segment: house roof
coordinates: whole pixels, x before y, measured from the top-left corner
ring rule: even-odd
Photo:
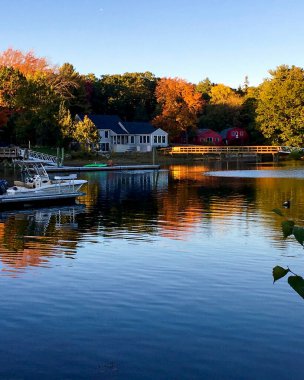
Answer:
[[[117,134],[132,134],[136,135],[141,134],[151,134],[157,130],[151,123],[147,122],[125,122],[121,120],[119,116],[115,115],[102,115],[90,114],[87,115],[90,119],[95,125],[97,129],[107,129],[111,130]],[[78,116],[82,121],[85,114],[78,114]]]
[[[245,131],[246,133],[245,129],[238,127],[229,127],[231,128],[227,128],[221,131],[220,133],[223,138],[227,138],[227,135],[229,131],[235,130],[240,131]]]
[[[233,128],[227,128],[223,130],[220,132],[220,135],[224,138],[226,138],[228,133],[228,131],[229,131]]]
[[[90,119],[95,125],[97,129],[109,129],[116,133],[117,134],[127,134],[127,133],[119,124],[120,122],[123,126],[123,123],[119,116],[115,115],[100,115],[90,114],[88,115],[87,115]],[[83,119],[84,115],[80,114],[81,115],[77,115],[82,119]]]
[[[150,134],[156,131],[156,129],[151,123],[147,122],[123,122],[123,124],[130,134]]]
[[[197,130],[197,134],[207,133],[207,132],[215,134],[220,135],[220,133],[211,129],[205,128],[201,129],[199,129]]]

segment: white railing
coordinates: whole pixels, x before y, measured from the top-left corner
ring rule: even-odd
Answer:
[[[23,149],[22,152],[22,157],[25,159],[27,159],[35,161],[42,161],[50,165],[57,165],[58,160],[56,156],[51,155],[35,151],[27,149]]]

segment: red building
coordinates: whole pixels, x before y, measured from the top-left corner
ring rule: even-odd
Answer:
[[[246,130],[242,128],[234,127],[233,128],[229,128],[225,129],[221,132],[221,136],[223,140],[223,143],[227,145],[245,145],[247,144],[249,140],[249,136]]]
[[[210,129],[198,129],[196,135],[193,140],[193,143],[197,145],[223,145],[223,140],[222,135]]]

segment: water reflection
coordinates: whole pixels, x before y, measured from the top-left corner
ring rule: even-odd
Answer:
[[[193,234],[200,230],[202,239],[206,239],[217,230],[227,234],[238,226],[240,235],[248,236],[251,228],[256,227],[263,236],[271,241],[279,248],[283,249],[287,247],[286,242],[281,235],[281,221],[273,217],[271,211],[287,199],[292,199],[291,207],[286,212],[286,217],[291,218],[298,224],[303,223],[304,207],[304,192],[303,181],[298,178],[244,178],[209,176],[203,174],[211,170],[209,165],[172,165],[167,170],[155,171],[93,172],[84,175],[88,182],[85,196],[81,198],[82,205],[63,208],[50,208],[0,214],[0,258],[5,268],[24,268],[28,266],[49,266],[49,258],[55,255],[70,257],[75,255],[79,241],[97,241],[93,239],[125,239],[151,241],[157,237],[188,241],[193,238]],[[219,163],[215,163],[217,170],[223,168]],[[297,168],[297,172],[304,170]]]
[[[160,173],[152,172],[90,173],[87,177],[89,184],[85,201],[88,211],[81,227],[90,228],[98,226],[99,233],[112,237],[128,237],[128,233],[135,232],[139,238],[140,233],[165,236],[178,239],[191,239],[192,232],[203,223],[205,225],[214,223],[214,220],[224,221],[234,218],[248,222],[259,214],[259,222],[268,230],[267,235],[276,241],[281,248],[285,246],[280,234],[280,222],[274,219],[271,214],[271,210],[281,204],[285,199],[292,199],[295,206],[287,211],[294,219],[301,220],[304,209],[304,189],[302,185],[302,180],[295,178],[227,178],[204,176],[203,173],[211,170],[209,165],[175,165]],[[219,168],[223,167],[218,163],[214,163]],[[132,238],[136,238],[133,233]],[[120,234],[116,235],[118,230]]]
[[[302,357],[302,302],[283,279],[273,287],[270,269],[280,265],[283,269],[288,265],[297,272],[303,262],[303,248],[293,238],[282,236],[281,217],[273,212],[286,199],[292,199],[290,208],[284,211],[284,218],[295,221],[296,226],[303,226],[304,196],[303,180],[294,178],[225,178],[204,176],[203,172],[211,169],[204,165],[169,167],[167,171],[155,172],[89,173],[84,176],[89,180],[85,197],[80,199],[84,206],[53,209],[40,209],[2,214],[0,222],[1,309],[0,378],[52,379],[57,378],[89,379],[114,377],[118,379],[157,379],[180,378],[182,372],[188,379],[219,378],[242,378],[250,380],[264,378],[301,379]],[[289,284],[296,290],[301,283]]]
[[[14,273],[14,270],[21,270],[27,267],[36,266],[47,266],[50,257],[57,255],[63,255],[71,257],[75,254],[76,250],[78,231],[77,233],[78,225],[76,216],[84,212],[85,205],[74,205],[74,206],[55,208],[41,208],[18,211],[8,211],[0,213],[0,259],[3,264],[2,271]]]
[[[157,219],[160,211],[159,197],[164,192],[168,192],[168,170],[160,171],[142,171],[138,172],[134,171],[117,173],[88,173],[86,177],[89,182],[85,197],[81,200],[87,205],[87,213],[81,224],[81,229],[85,230],[93,228],[98,229],[99,234],[115,238],[118,229],[122,234],[123,230],[126,238],[128,232],[147,233],[152,234],[156,232]]]

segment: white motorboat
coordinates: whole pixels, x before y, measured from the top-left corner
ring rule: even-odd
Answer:
[[[77,179],[77,174],[71,174],[67,176],[56,176],[51,180],[42,162],[32,161],[16,161],[21,170],[21,180],[14,181],[14,186],[6,188],[5,183],[0,186],[1,193],[0,198],[0,203],[17,203],[31,201],[31,202],[38,201],[53,200],[75,198],[85,193],[80,192],[80,188],[88,182],[85,180]]]

